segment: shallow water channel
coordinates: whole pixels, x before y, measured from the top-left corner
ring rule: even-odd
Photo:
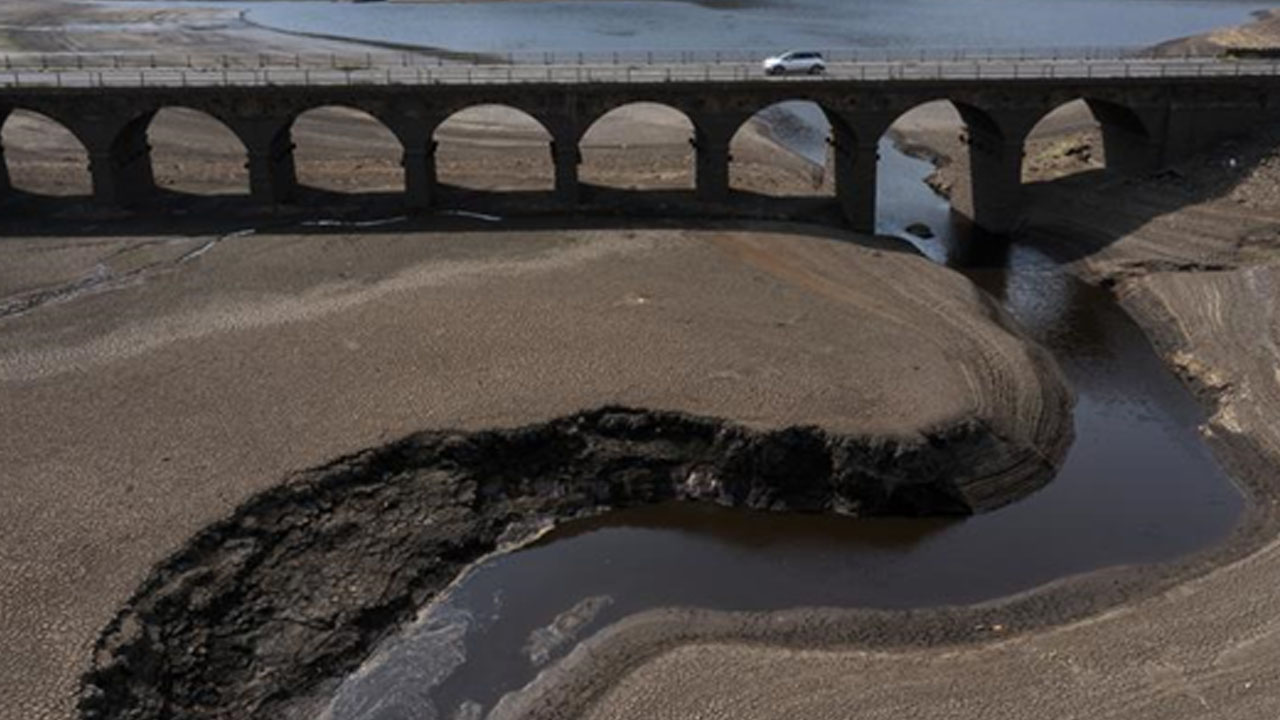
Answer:
[[[674,504],[629,510],[564,524],[527,548],[480,563],[442,601],[341,689],[330,711],[335,718],[480,717],[502,694],[518,688],[584,636],[632,612],[663,606],[694,606],[738,610],[763,610],[816,605],[903,608],[974,602],[1018,592],[1060,577],[1108,566],[1172,559],[1224,538],[1239,515],[1242,499],[1197,435],[1202,409],[1159,360],[1141,331],[1103,291],[1076,280],[1032,248],[1002,245],[996,238],[971,238],[951,222],[949,206],[921,182],[932,166],[896,152],[885,153],[881,173],[881,232],[902,235],[905,225],[919,220],[938,230],[938,237],[918,246],[928,257],[955,267],[1001,301],[1033,338],[1050,348],[1078,394],[1074,441],[1061,472],[1047,488],[1004,509],[963,520],[856,519],[807,515],[760,513],[698,505]],[[970,246],[985,248],[990,262],[971,261]]]

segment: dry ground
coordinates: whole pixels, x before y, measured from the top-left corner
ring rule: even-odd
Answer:
[[[1,718],[69,718],[77,679],[96,632],[157,558],[250,493],[277,482],[287,472],[428,424],[502,424],[610,397],[737,414],[770,407],[760,422],[822,416],[869,430],[891,416],[901,427],[979,408],[982,384],[961,389],[946,348],[896,336],[887,291],[914,296],[941,333],[1015,367],[1017,344],[988,344],[994,334],[958,338],[956,318],[991,329],[955,277],[915,260],[822,240],[734,234],[475,232],[443,235],[354,233],[1,239],[0,367],[5,408],[0,444],[10,501],[1,506]],[[1280,716],[1280,547],[1273,541],[1248,556],[1175,587],[1062,627],[1023,633],[999,620],[985,626],[991,642],[896,651],[787,649],[722,641],[688,643],[602,681],[611,688],[589,712],[595,717],[849,717],[992,718],[1266,718]],[[1088,278],[1113,285],[1171,362],[1202,390],[1214,413],[1206,431],[1225,448],[1253,444],[1272,478],[1279,445],[1275,241],[1280,219],[1278,160],[1257,150],[1137,185],[1096,178],[1037,188],[1028,231]],[[465,186],[525,182],[549,159],[533,132],[514,132],[467,151],[468,165],[451,159],[450,143],[475,136],[491,118],[460,118],[441,144],[441,175]],[[355,127],[347,118],[319,115],[299,122],[299,161],[305,176],[343,188],[395,187],[395,149],[375,142],[328,168],[344,144],[323,128]],[[625,162],[619,150],[650,132],[633,127],[587,155],[583,173],[624,184],[689,182],[686,138],[671,121],[652,119],[651,148]],[[215,193],[243,184],[235,147],[210,142],[211,160],[192,157],[179,137],[217,137],[176,112],[156,124],[153,139],[160,178]],[[19,148],[52,139],[20,116],[3,130],[16,178],[62,192],[84,192],[73,149],[45,167]],[[1078,138],[1033,138],[1033,174],[1095,168],[1103,159],[1094,133],[1080,118],[1062,120]],[[865,352],[850,305],[863,308],[900,353],[849,372],[847,353]],[[895,264],[892,285],[852,291],[828,272],[865,273],[880,263]],[[953,154],[959,126],[920,121],[913,141]],[[810,170],[792,160],[789,170],[742,182],[780,190],[812,187]],[[902,387],[904,356],[920,360],[940,386]],[[39,30],[16,40],[85,48],[86,38]],[[784,157],[764,144],[734,155],[767,168]],[[832,405],[814,404],[830,381],[849,393]],[[7,5],[0,13],[59,10],[46,4]],[[803,347],[809,372],[794,373],[794,349]],[[943,411],[934,394],[956,399]]]

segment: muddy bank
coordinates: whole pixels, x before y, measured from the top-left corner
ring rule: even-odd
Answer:
[[[1062,186],[1046,183],[1034,188],[1025,237],[1054,253],[1084,279],[1111,288],[1125,308],[1143,325],[1163,355],[1206,401],[1212,410],[1207,433],[1250,436],[1270,455],[1280,457],[1280,435],[1271,416],[1280,399],[1280,381],[1273,371],[1278,364],[1276,337],[1280,335],[1275,278],[1280,255],[1280,135],[1272,131],[1238,141],[1144,179],[1087,178]],[[1082,215],[1085,205],[1103,212]]]
[[[681,498],[760,510],[922,515],[968,514],[1005,503],[1049,480],[1058,449],[1010,447],[976,422],[931,432],[911,443],[834,436],[812,427],[761,433],[723,422],[677,414],[608,408],[531,427],[478,433],[427,432],[339,461],[258,497],[194,539],[153,573],[100,640],[80,704],[85,718],[155,717],[161,708],[190,717],[279,717],[353,670],[378,640],[407,621],[466,565],[545,522],[645,503]]]

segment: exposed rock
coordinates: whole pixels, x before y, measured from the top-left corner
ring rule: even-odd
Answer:
[[[905,228],[906,232],[916,237],[923,239],[930,239],[936,236],[931,228],[926,224],[921,222],[916,222],[909,225]]]
[[[963,515],[1008,502],[1046,483],[1061,455],[1045,456],[1039,448],[1012,445],[973,421],[900,442],[838,436],[807,426],[766,432],[690,415],[611,407],[517,429],[474,432],[426,432],[339,460],[253,498],[229,518],[208,528],[156,569],[99,640],[92,668],[85,678],[80,705],[84,718],[279,717],[292,705],[326,690],[363,660],[378,641],[406,621],[465,566],[497,548],[509,527],[534,517],[571,518],[611,508],[674,499],[697,500],[760,510],[832,511],[855,515]]]

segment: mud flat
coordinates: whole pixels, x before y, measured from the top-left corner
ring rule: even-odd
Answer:
[[[235,10],[216,7],[217,2],[206,4],[192,3],[192,7],[124,7],[80,2],[15,0],[0,6],[0,52],[155,53],[159,54],[194,53],[336,52],[363,53],[369,47],[359,43],[296,37],[256,27],[242,20]]]

